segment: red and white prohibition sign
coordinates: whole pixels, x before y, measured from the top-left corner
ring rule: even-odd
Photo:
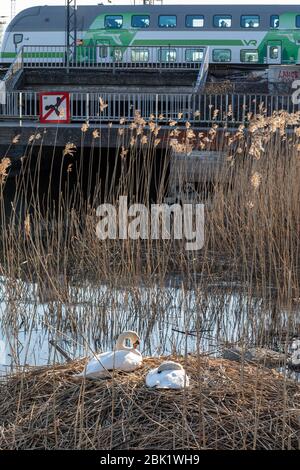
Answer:
[[[66,92],[40,92],[40,123],[47,124],[57,124],[62,123],[66,124],[70,123],[70,94]]]

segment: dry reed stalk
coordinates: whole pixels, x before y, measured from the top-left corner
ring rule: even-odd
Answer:
[[[215,125],[205,133],[171,122],[167,130],[148,122],[137,112],[133,125],[114,136],[110,125],[110,139],[116,138],[116,154],[114,159],[95,133],[88,171],[84,163],[84,148],[68,142],[58,157],[54,144],[49,173],[49,187],[45,189],[40,177],[43,155],[42,138],[37,160],[29,143],[12,204],[13,208],[9,221],[5,219],[4,193],[7,183],[6,174],[0,188],[1,220],[0,265],[6,309],[1,316],[1,325],[8,330],[15,364],[19,362],[18,335],[23,328],[30,336],[38,325],[76,340],[84,338],[91,348],[92,341],[113,342],[116,331],[129,324],[142,331],[147,345],[158,335],[162,350],[169,339],[166,324],[185,331],[195,330],[196,348],[200,350],[201,330],[208,326],[212,331],[215,349],[223,339],[264,346],[276,340],[287,354],[289,336],[299,332],[300,264],[300,187],[299,130],[288,132],[291,126],[299,125],[299,116],[281,113],[267,119],[262,113],[251,120],[248,134],[242,125],[232,134],[227,128],[218,133]],[[284,380],[263,369],[244,367],[215,360],[189,361],[188,368],[194,383],[192,390],[170,396],[169,392],[145,391],[142,375],[146,369],[130,376],[116,376],[113,383],[89,384],[82,388],[69,377],[77,367],[65,366],[33,371],[14,378],[1,386],[1,396],[5,397],[0,406],[1,448],[68,448],[131,447],[252,448],[299,448],[298,385],[286,382],[288,400],[284,400]],[[172,149],[186,153],[192,149],[224,151],[228,156],[219,172],[219,179],[196,188],[194,202],[207,201],[205,247],[200,253],[187,253],[181,241],[131,241],[109,240],[101,242],[95,236],[96,208],[103,201],[117,205],[119,196],[126,194],[130,201],[151,204],[154,190],[156,201],[163,202],[166,193]],[[38,285],[32,297],[49,297],[42,314],[33,308],[27,291]],[[173,337],[172,350],[187,349],[186,342]],[[179,284],[179,295],[175,302],[174,291],[168,292],[164,286],[171,281],[171,286]],[[166,148],[158,158],[156,141],[167,142]],[[211,109],[212,118],[218,120],[218,110]],[[84,126],[82,140],[92,131]],[[83,189],[84,181],[88,182],[88,198]],[[56,183],[56,196],[52,193],[54,179]],[[236,308],[230,305],[238,297]],[[121,303],[118,296],[125,290]],[[105,110],[105,103],[100,101],[100,107]],[[231,331],[225,333],[228,322]],[[183,187],[179,196],[185,196]],[[146,366],[156,363],[149,360]]]

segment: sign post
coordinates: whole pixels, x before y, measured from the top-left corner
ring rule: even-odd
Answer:
[[[66,92],[40,92],[40,123],[45,124],[69,124],[71,119],[70,112],[70,94]]]

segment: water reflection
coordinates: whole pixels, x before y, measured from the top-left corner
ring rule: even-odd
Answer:
[[[188,290],[184,287],[164,286],[128,286],[119,289],[109,285],[93,286],[89,283],[68,287],[65,294],[66,298],[63,302],[51,298],[51,291],[46,292],[36,284],[2,278],[0,286],[1,301],[0,306],[0,339],[5,342],[5,350],[2,354],[2,370],[25,364],[42,365],[65,360],[48,341],[53,341],[60,345],[72,359],[112,348],[116,338],[121,332],[128,329],[138,331],[142,339],[141,349],[144,355],[167,355],[175,352],[181,354],[198,352],[218,355],[223,342],[235,342],[246,341],[249,345],[270,346],[279,350],[285,348],[282,344],[286,338],[282,332],[289,332],[291,337],[299,328],[299,315],[283,309],[277,317],[277,330],[281,332],[281,339],[274,336],[273,307],[266,308],[263,301],[258,298],[247,298],[245,292],[213,287],[213,291],[209,294],[200,288]]]

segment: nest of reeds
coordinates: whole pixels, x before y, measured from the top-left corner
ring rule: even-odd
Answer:
[[[263,367],[236,363],[220,359],[189,356],[181,361],[191,379],[191,387],[182,391],[147,389],[145,385],[145,375],[149,369],[161,363],[162,359],[145,359],[143,367],[134,373],[115,373],[111,379],[101,380],[91,380],[75,378],[74,374],[82,370],[83,362],[79,361],[64,365],[34,368],[5,378],[0,384],[0,449],[161,449],[165,450],[180,449],[300,449],[300,385],[284,378],[281,374]]]

